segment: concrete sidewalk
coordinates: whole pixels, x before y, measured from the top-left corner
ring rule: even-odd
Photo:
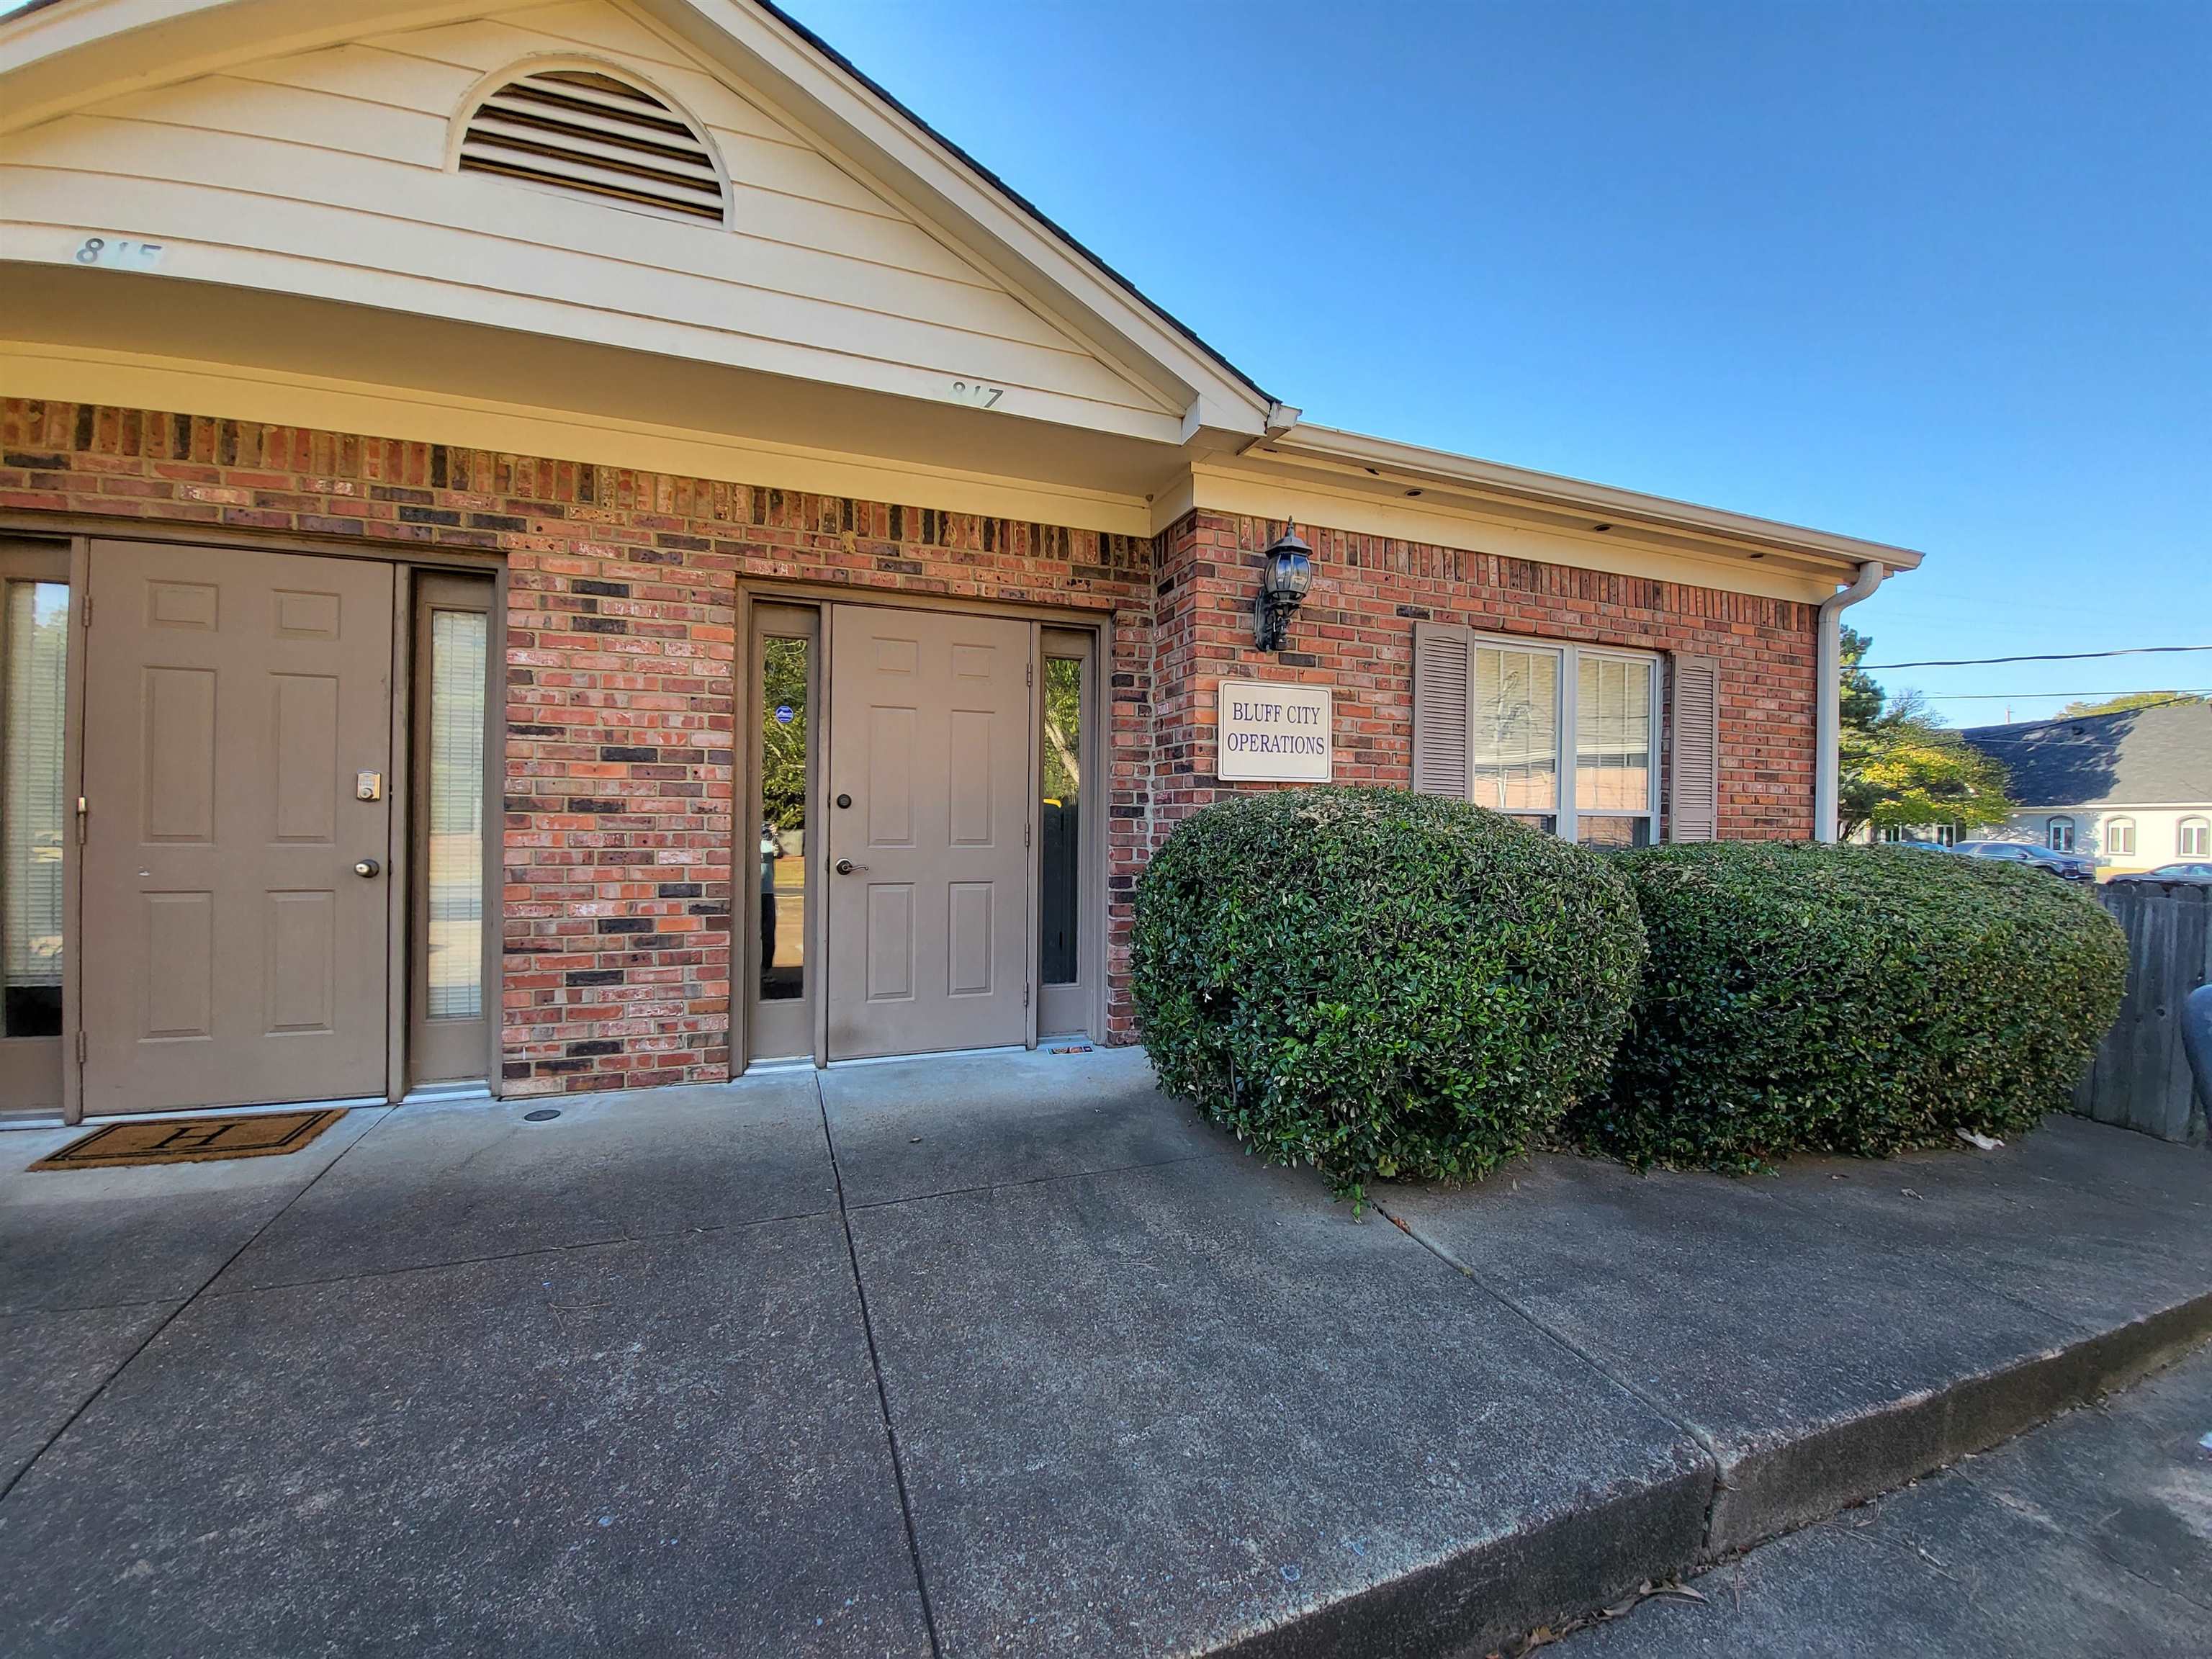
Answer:
[[[2212,1156],[2068,1119],[2002,1152],[1798,1166],[1779,1179],[1650,1176],[1578,1159],[1537,1159],[1472,1191],[1390,1190],[1361,1224],[1309,1176],[1267,1170],[1153,1089],[1139,1053],[929,1060],[757,1075],[726,1088],[361,1112],[295,1156],[136,1170],[21,1174],[63,1131],[0,1134],[0,1649],[30,1653],[722,1653],[868,1655],[1479,1652],[1497,1639],[1865,1497],[2141,1374],[2212,1331]]]

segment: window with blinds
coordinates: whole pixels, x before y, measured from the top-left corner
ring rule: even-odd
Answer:
[[[4,965],[4,1036],[58,1036],[63,1025],[64,861],[68,823],[65,794],[64,717],[70,596],[67,582],[9,580],[4,585],[4,614],[0,637],[0,965]]]
[[[728,191],[706,137],[683,113],[654,94],[614,76],[586,70],[561,70],[524,75],[506,82],[483,100],[468,118],[457,159],[459,170],[501,175],[582,198],[719,225],[726,222]]]
[[[1558,653],[1477,643],[1473,651],[1473,801],[1510,815],[1555,815],[1559,805],[1559,663]]]
[[[1486,636],[1454,624],[1422,623],[1415,629],[1413,775],[1417,791],[1455,796],[1588,844],[1625,846],[1649,844],[1660,826],[1659,757],[1666,677],[1656,654]],[[1717,676],[1710,659],[1677,658],[1675,780],[1671,805],[1678,839],[1711,839],[1717,816]]]
[[[483,835],[485,695],[489,618],[483,612],[439,610],[431,613],[427,848],[428,923],[427,1015],[430,1020],[477,1019],[483,1013]]]

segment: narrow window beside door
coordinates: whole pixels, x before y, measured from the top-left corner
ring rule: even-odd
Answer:
[[[9,580],[4,586],[4,694],[0,696],[5,780],[0,782],[0,956],[4,956],[4,1036],[56,1037],[63,1029],[63,888],[65,834],[64,696],[70,605],[66,582]]]
[[[770,636],[762,641],[761,729],[761,820],[758,834],[759,998],[763,1002],[797,1000],[805,995],[805,885],[808,782],[810,639]]]
[[[439,610],[432,612],[428,860],[428,1016],[432,1021],[477,1019],[483,1013],[483,755],[489,617],[483,612]]]
[[[1048,656],[1045,659],[1040,805],[1040,974],[1044,985],[1073,984],[1079,977],[1081,787],[1084,733],[1082,725],[1082,660]]]
[[[497,834],[495,808],[486,799],[496,771],[493,583],[454,573],[415,572],[410,763],[407,790],[411,854],[409,1072],[410,1085],[463,1085],[489,1077],[498,1000],[490,957],[497,947],[496,901],[484,890],[499,875],[496,856],[485,848],[486,836]]]

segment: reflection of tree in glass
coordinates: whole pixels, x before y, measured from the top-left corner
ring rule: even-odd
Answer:
[[[1080,787],[1080,661],[1073,659],[1047,658],[1045,664],[1042,796],[1047,799],[1073,802]]]
[[[803,830],[806,822],[807,678],[809,641],[772,637],[763,641],[762,793],[763,818],[781,832]],[[788,723],[777,719],[777,711],[785,707],[793,711]]]
[[[1478,675],[1477,787],[1486,787],[1496,797],[1491,804],[1499,811],[1517,805],[1550,805],[1549,799],[1513,800],[1514,793],[1530,791],[1539,772],[1548,773],[1553,761],[1552,703],[1539,704],[1532,662],[1514,653],[1498,653],[1493,673]],[[1486,678],[1495,684],[1494,695],[1481,696]],[[1535,793],[1548,796],[1548,786]]]

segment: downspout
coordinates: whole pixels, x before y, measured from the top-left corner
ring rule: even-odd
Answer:
[[[1838,839],[1840,760],[1840,612],[1871,596],[1883,581],[1887,569],[1879,561],[1863,563],[1851,584],[1820,604],[1818,615],[1817,660],[1816,767],[1814,813],[1814,841],[1832,843]]]

